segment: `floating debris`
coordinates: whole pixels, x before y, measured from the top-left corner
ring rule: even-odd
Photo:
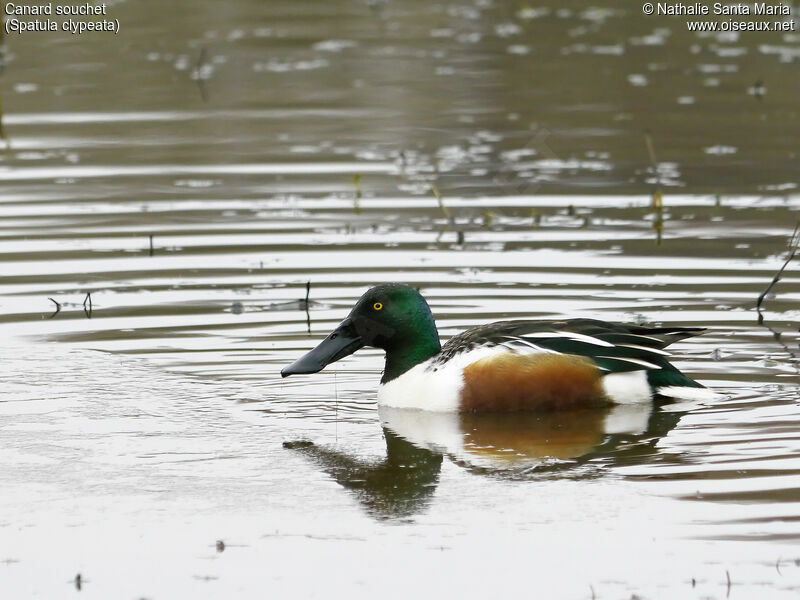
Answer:
[[[736,147],[727,145],[718,144],[713,146],[707,147],[704,150],[705,153],[711,155],[729,155],[736,154],[738,150]]]
[[[757,100],[761,101],[766,93],[767,89],[762,80],[758,79],[748,90],[748,94],[754,96]]]

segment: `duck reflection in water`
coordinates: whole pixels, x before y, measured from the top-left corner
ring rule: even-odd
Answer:
[[[437,487],[444,458],[475,475],[506,479],[527,480],[556,476],[580,479],[598,476],[604,467],[631,465],[646,460],[651,462],[658,453],[657,442],[675,426],[685,412],[679,405],[661,403],[654,405],[634,405],[539,413],[471,414],[441,413],[381,407],[379,413],[386,443],[386,458],[378,460],[370,460],[336,449],[316,445],[309,441],[286,442],[283,446],[303,454],[353,494],[367,512],[377,519],[403,519],[422,513],[430,503]],[[681,461],[680,456],[664,454],[658,460]]]
[[[385,426],[386,458],[381,460],[368,460],[337,450],[315,445],[310,442],[285,442],[283,446],[302,453],[312,460],[341,485],[352,492],[369,514],[379,519],[410,517],[422,511],[427,505],[437,486],[444,455],[425,448],[418,447],[399,436]]]

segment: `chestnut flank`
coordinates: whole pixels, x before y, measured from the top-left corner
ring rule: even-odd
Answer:
[[[601,379],[602,373],[590,359],[579,356],[541,353],[523,355],[511,353],[504,353],[487,357],[468,365],[464,370],[464,386],[461,393],[461,410],[465,412],[477,412],[549,411],[602,406],[610,404],[604,392]]]

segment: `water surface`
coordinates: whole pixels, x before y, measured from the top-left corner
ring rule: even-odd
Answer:
[[[0,86],[7,146],[0,155],[0,362],[4,393],[0,403],[0,582],[15,597],[263,597],[264,593],[307,596],[503,595],[523,591],[552,598],[789,598],[800,588],[800,512],[797,307],[800,285],[793,263],[765,303],[765,326],[757,324],[754,303],[780,266],[797,213],[796,35],[695,36],[680,19],[649,18],[622,2],[525,6],[504,2],[242,2],[118,2],[109,8],[121,22],[120,36],[7,36]],[[367,349],[315,376],[280,379],[279,371],[333,329],[367,287],[391,280],[421,287],[444,337],[492,319],[577,317],[709,327],[706,335],[675,345],[675,364],[721,394],[719,400],[506,419],[378,412],[374,401],[382,356]],[[766,95],[749,93],[762,80]]]

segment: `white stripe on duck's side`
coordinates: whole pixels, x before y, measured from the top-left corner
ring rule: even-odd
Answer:
[[[702,388],[678,386],[664,386],[657,389],[659,395],[679,400],[696,401],[702,402],[715,400],[722,397],[719,393],[707,388]]]

